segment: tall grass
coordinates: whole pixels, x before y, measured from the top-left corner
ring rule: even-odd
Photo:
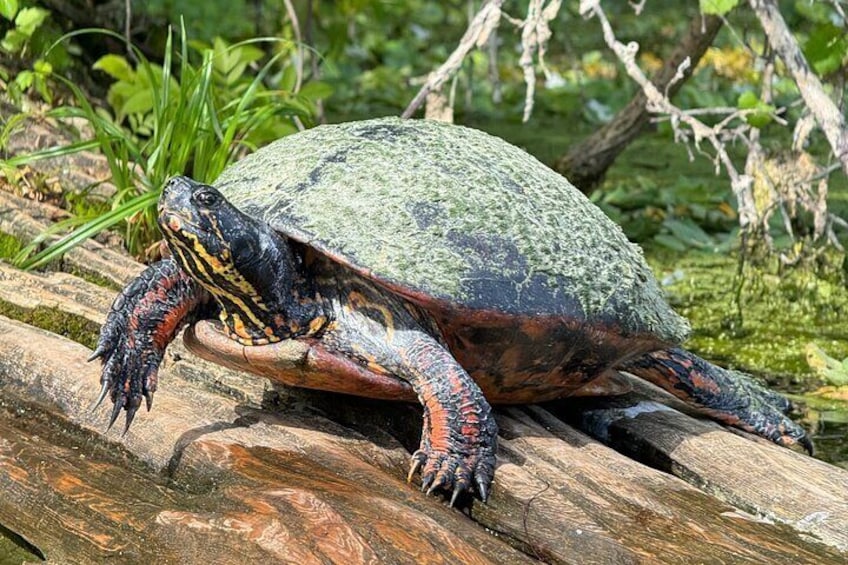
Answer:
[[[132,51],[137,62],[134,74],[150,90],[145,112],[129,122],[135,127],[123,126],[108,111],[93,106],[83,91],[71,81],[58,77],[72,93],[76,105],[53,108],[46,115],[58,119],[81,118],[87,122],[93,134],[93,139],[13,158],[5,163],[15,167],[38,159],[72,154],[84,150],[99,149],[106,158],[117,190],[104,214],[75,216],[57,224],[18,254],[13,262],[21,268],[36,268],[54,260],[73,247],[106,229],[121,227],[129,252],[138,256],[159,235],[155,222],[155,204],[165,181],[174,174],[187,174],[202,182],[211,182],[237,157],[255,148],[256,133],[270,123],[287,124],[283,131],[296,131],[290,121],[295,117],[310,120],[311,102],[286,89],[269,90],[263,82],[287,53],[283,39],[259,38],[231,46],[201,49],[199,63],[192,64],[184,26],[181,30],[178,52],[169,31],[162,66],[151,63],[137,48]],[[221,77],[221,58],[230,55],[232,51],[256,43],[275,44],[279,49],[253,74],[236,83],[229,77]],[[66,36],[94,33],[122,38],[109,30],[80,30]],[[37,250],[45,241],[52,241],[45,249]]]

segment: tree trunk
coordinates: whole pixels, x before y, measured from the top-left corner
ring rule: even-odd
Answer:
[[[600,184],[607,170],[624,148],[640,134],[649,120],[650,114],[646,106],[647,98],[641,88],[629,103],[612,120],[582,142],[574,146],[564,155],[557,160],[554,168],[566,177],[584,193],[589,194]],[[706,16],[699,13],[692,20],[686,33],[663,67],[652,80],[660,91],[668,90],[669,97],[674,95],[691,74],[705,52],[712,43],[722,24],[722,19],[715,16]],[[676,75],[679,66],[688,56],[692,62],[681,78],[669,86]]]

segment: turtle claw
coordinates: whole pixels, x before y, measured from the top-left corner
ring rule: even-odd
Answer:
[[[108,380],[103,380],[102,387],[98,397],[90,409],[90,412],[94,412],[98,409],[109,392],[110,384]]]
[[[106,431],[108,432],[112,427],[116,421],[123,407],[123,403],[115,402],[111,413],[110,418]]]
[[[110,348],[108,344],[100,342],[97,346],[91,355],[87,358],[87,362],[91,362],[101,357],[103,357],[109,352]]]
[[[809,456],[813,456],[815,452],[814,445],[811,440],[807,435],[803,437],[796,441],[802,446]]]
[[[409,472],[407,476],[407,482],[411,483],[415,475],[422,467],[426,458],[424,454],[420,449],[413,454]]]
[[[134,419],[140,405],[140,398],[138,398],[133,401],[129,402],[126,408],[126,417],[125,426],[123,431],[122,436],[126,435]]]
[[[455,485],[449,504],[449,507],[454,507],[457,501],[461,495],[468,491],[467,484],[459,483]]]
[[[469,455],[461,453],[433,451],[422,448],[413,453],[408,481],[411,480],[415,473],[421,470],[421,491],[429,495],[442,491],[450,494],[450,506],[453,507],[462,495],[471,491],[472,480],[478,496],[484,503],[488,499],[489,486],[492,480],[495,458],[493,449],[484,447],[478,449],[476,453]]]
[[[480,498],[483,503],[487,503],[488,499],[488,485],[491,481],[491,478],[478,475],[475,475],[475,483],[478,494]]]

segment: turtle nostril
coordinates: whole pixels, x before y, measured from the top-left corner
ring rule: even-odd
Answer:
[[[165,184],[163,188],[163,195],[177,191],[190,189],[193,183],[190,178],[180,175],[170,178]]]

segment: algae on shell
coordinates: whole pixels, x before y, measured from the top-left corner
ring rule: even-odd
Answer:
[[[688,334],[688,324],[668,306],[638,247],[627,240],[622,230],[563,177],[517,147],[478,130],[431,121],[387,118],[319,127],[277,140],[228,168],[214,184],[238,207],[296,239],[343,256],[353,265],[370,271],[379,279],[421,291],[460,306],[501,311],[519,315],[554,315],[613,325],[625,334],[650,333],[670,342],[681,342]]]

